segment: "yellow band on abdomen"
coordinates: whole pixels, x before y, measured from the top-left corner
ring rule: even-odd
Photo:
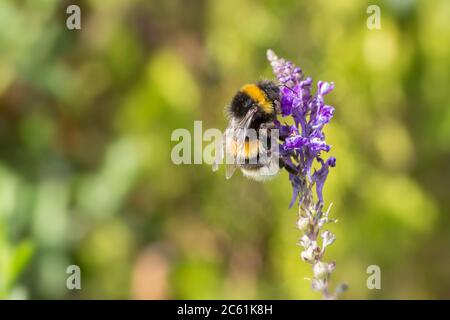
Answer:
[[[235,140],[231,140],[229,145],[228,150],[231,154],[235,158],[239,156],[244,158],[247,159],[254,158],[258,156],[259,148],[259,140],[253,140],[247,141],[243,143],[239,143]]]

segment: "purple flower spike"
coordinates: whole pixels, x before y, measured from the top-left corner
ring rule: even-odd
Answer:
[[[280,146],[279,150],[280,160],[289,173],[289,179],[292,186],[292,194],[289,209],[298,201],[298,215],[297,227],[303,234],[299,243],[303,248],[301,258],[312,265],[314,276],[311,283],[314,290],[322,292],[324,299],[335,299],[341,291],[337,290],[333,294],[329,290],[329,282],[330,274],[335,270],[335,262],[327,263],[322,261],[326,249],[334,242],[336,237],[330,231],[322,229],[325,224],[337,221],[328,217],[330,211],[322,212],[324,203],[323,190],[331,167],[336,167],[336,157],[329,157],[325,162],[322,158],[323,154],[330,152],[331,146],[326,143],[323,128],[332,120],[334,113],[334,107],[325,103],[325,96],[334,89],[334,83],[318,81],[316,94],[311,91],[312,78],[308,77],[304,79],[300,68],[296,67],[292,62],[277,57],[273,51],[269,50],[267,56],[270,62],[274,73],[280,85],[280,101],[281,115],[292,119],[295,125],[282,124],[275,120],[275,125],[279,130]],[[314,171],[313,166],[320,167]],[[323,241],[318,241],[321,237]]]
[[[280,101],[281,113],[283,117],[292,117],[296,125],[292,126],[279,124],[278,127],[280,131],[283,141],[280,146],[281,154],[284,163],[297,163],[297,169],[307,180],[311,180],[312,174],[311,169],[315,159],[320,157],[322,152],[329,152],[331,148],[326,142],[323,130],[324,126],[329,123],[333,116],[334,112],[334,107],[324,103],[324,96],[331,92],[334,87],[334,83],[330,82],[318,81],[318,87],[316,94],[311,93],[312,78],[308,77],[304,79],[300,68],[296,67],[292,62],[277,57],[273,51],[269,50],[267,55],[275,74],[281,85],[280,94]],[[321,191],[326,178],[325,171],[328,172],[328,167],[333,167],[335,163],[334,157],[334,164],[328,163],[323,164],[323,171],[319,171],[322,177],[318,183],[317,195],[321,202],[323,201]],[[315,172],[315,176],[317,180],[319,173]]]

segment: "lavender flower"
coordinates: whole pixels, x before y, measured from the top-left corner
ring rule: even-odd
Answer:
[[[316,93],[312,94],[312,80],[309,76],[305,80],[302,71],[291,62],[277,57],[273,50],[268,50],[267,57],[280,84],[280,107],[282,117],[292,117],[294,125],[283,124],[275,120],[275,125],[279,129],[280,143],[280,156],[284,164],[289,167],[289,178],[292,185],[293,191],[290,207],[298,201],[299,215],[297,223],[297,227],[303,234],[299,243],[303,248],[301,258],[312,265],[313,271],[312,288],[322,293],[325,299],[335,299],[345,286],[341,285],[333,294],[329,290],[329,278],[335,267],[335,262],[327,263],[322,261],[326,248],[334,242],[336,237],[328,230],[322,231],[325,224],[337,221],[329,218],[329,209],[323,213],[324,200],[323,195],[323,190],[330,168],[336,166],[336,158],[330,156],[325,162],[322,158],[322,154],[330,152],[331,146],[327,144],[323,130],[324,126],[329,123],[333,116],[334,110],[332,106],[325,104],[324,97],[334,89],[334,83],[318,81]],[[314,164],[321,165],[318,169],[313,171]],[[312,191],[315,186],[315,195]]]

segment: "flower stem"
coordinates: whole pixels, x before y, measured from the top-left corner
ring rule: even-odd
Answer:
[[[311,188],[308,184],[304,182],[299,193],[300,199],[298,209],[298,220],[297,224],[298,228],[302,233],[300,244],[304,249],[301,255],[302,259],[311,265],[313,270],[312,287],[315,291],[320,291],[324,300],[335,299],[338,297],[338,292],[331,293],[329,289],[330,278],[335,266],[334,262],[328,263],[323,261],[326,247],[334,242],[335,236],[329,231],[323,231],[323,226],[329,222],[334,222],[328,218],[328,210],[325,214],[322,210],[323,203],[314,204]],[[319,235],[323,238],[321,244],[318,243]]]

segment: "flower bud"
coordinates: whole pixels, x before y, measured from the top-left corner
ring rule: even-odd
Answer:
[[[310,247],[305,250],[301,252],[301,256],[302,260],[308,262],[312,262],[314,259],[314,254],[313,249],[314,248]]]
[[[332,82],[327,82],[319,81],[318,84],[318,90],[320,95],[325,95],[331,92],[334,88],[334,83]]]
[[[305,217],[300,217],[297,221],[297,226],[300,231],[306,231],[310,223],[309,218]]]
[[[334,234],[327,230],[322,233],[321,236],[323,239],[323,248],[324,248],[330,245],[334,242],[336,238]]]
[[[299,243],[302,247],[306,249],[311,246],[312,242],[307,235],[303,235],[299,242]]]
[[[348,288],[347,284],[343,283],[341,285],[340,283],[337,287],[336,286],[335,293],[337,296],[345,292]]]
[[[316,263],[313,268],[314,277],[318,279],[325,279],[329,273],[329,267],[327,263],[324,263],[319,261],[319,262]]]
[[[326,288],[326,282],[324,280],[320,279],[313,279],[311,284],[313,289],[313,290],[320,291],[321,291]]]
[[[336,264],[333,260],[333,262],[330,262],[328,265],[328,272],[331,273],[335,270],[336,266]]]
[[[301,256],[302,260],[312,263],[315,262],[315,261],[320,253],[320,249],[315,241],[311,241],[309,246],[304,249],[306,250],[302,251]]]

